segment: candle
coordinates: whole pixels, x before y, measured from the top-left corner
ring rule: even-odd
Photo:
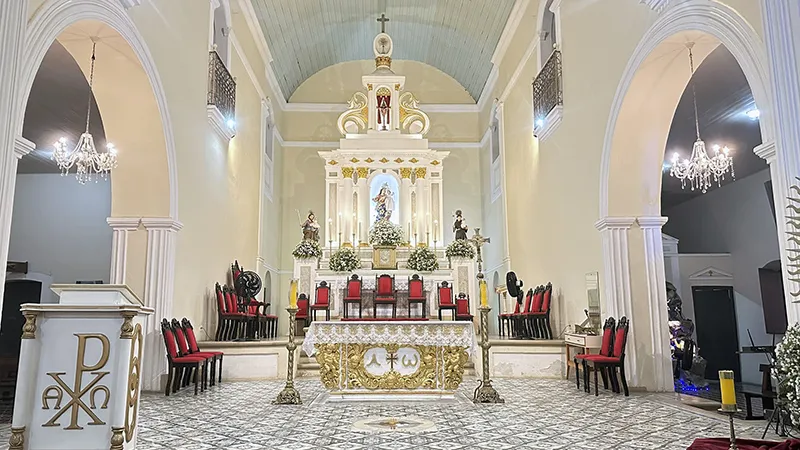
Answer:
[[[362,234],[362,224],[360,220],[358,223],[358,229],[359,241],[361,238]]]
[[[342,212],[338,213],[337,222],[337,231],[340,232],[341,232],[341,224]]]
[[[481,280],[480,283],[480,298],[481,306],[484,307],[488,307],[488,292],[487,285],[485,280]]]
[[[293,308],[297,308],[297,281],[298,280],[294,279],[290,281],[290,307]]]
[[[734,373],[730,370],[720,370],[719,373],[721,396],[722,394],[722,409],[735,409],[736,405],[736,400],[734,382]]]
[[[438,239],[438,220],[434,220],[434,241],[437,241]]]
[[[411,241],[411,223],[409,220],[408,225],[408,234],[407,238],[410,243]]]

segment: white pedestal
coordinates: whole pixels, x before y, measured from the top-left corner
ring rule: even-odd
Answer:
[[[305,293],[308,297],[311,303],[313,303],[315,294],[318,260],[315,258],[294,258],[294,265],[293,278],[298,279],[298,294]]]
[[[60,296],[61,303],[48,305],[25,304],[20,308],[25,317],[9,450],[121,450],[135,448],[140,386],[141,361],[144,349],[144,328],[146,317],[154,311],[143,306],[140,300],[124,285],[53,285],[52,289]]]
[[[477,308],[480,302],[477,290],[477,270],[476,263],[473,259],[463,258],[451,258],[451,263],[454,289],[453,294],[456,299],[459,293],[464,293],[469,296],[470,304],[470,313],[474,316],[476,321],[480,321]]]

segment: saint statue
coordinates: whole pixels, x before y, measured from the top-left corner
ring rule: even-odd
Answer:
[[[455,240],[464,240],[468,239],[467,235],[468,227],[462,215],[462,210],[457,210],[455,214],[455,221],[453,226],[453,230],[455,233]]]
[[[319,234],[320,226],[316,220],[315,216],[313,211],[309,211],[307,218],[301,225],[303,232],[303,240],[319,241]]]
[[[389,121],[390,113],[390,96],[386,95],[378,95],[377,98],[378,108],[378,112],[377,121],[381,131],[385,131],[388,130]]]
[[[390,220],[394,207],[394,202],[393,193],[386,182],[381,187],[381,188],[378,194],[372,199],[375,203],[376,218],[376,222],[383,220]]]

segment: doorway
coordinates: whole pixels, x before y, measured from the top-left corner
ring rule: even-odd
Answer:
[[[707,360],[705,379],[718,379],[718,370],[734,370],[735,381],[741,381],[741,366],[739,356],[739,342],[733,290],[732,286],[693,286],[692,291],[696,328],[697,344],[700,350],[700,355]]]

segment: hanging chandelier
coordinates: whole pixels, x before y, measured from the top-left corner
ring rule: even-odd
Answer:
[[[60,138],[54,145],[54,151],[51,159],[56,162],[64,177],[74,165],[76,171],[76,178],[80,184],[84,184],[97,176],[107,180],[109,172],[117,166],[116,150],[112,143],[108,143],[106,152],[100,153],[96,150],[93,137],[89,131],[90,115],[93,96],[93,81],[95,62],[96,39],[93,39],[89,85],[90,90],[87,109],[85,132],[81,134],[78,143],[73,149],[69,151],[69,143],[65,137]]]
[[[687,43],[691,74],[690,80],[692,91],[695,122],[696,136],[690,159],[680,160],[680,156],[676,151],[673,155],[671,162],[670,175],[681,180],[681,185],[684,190],[688,180],[692,191],[699,189],[705,194],[713,181],[719,186],[724,178],[726,173],[730,172],[732,178],[735,178],[732,158],[730,154],[730,149],[726,146],[721,148],[717,145],[712,146],[713,157],[710,157],[706,150],[706,144],[700,137],[698,112],[694,77],[694,67],[692,50],[694,43]]]

